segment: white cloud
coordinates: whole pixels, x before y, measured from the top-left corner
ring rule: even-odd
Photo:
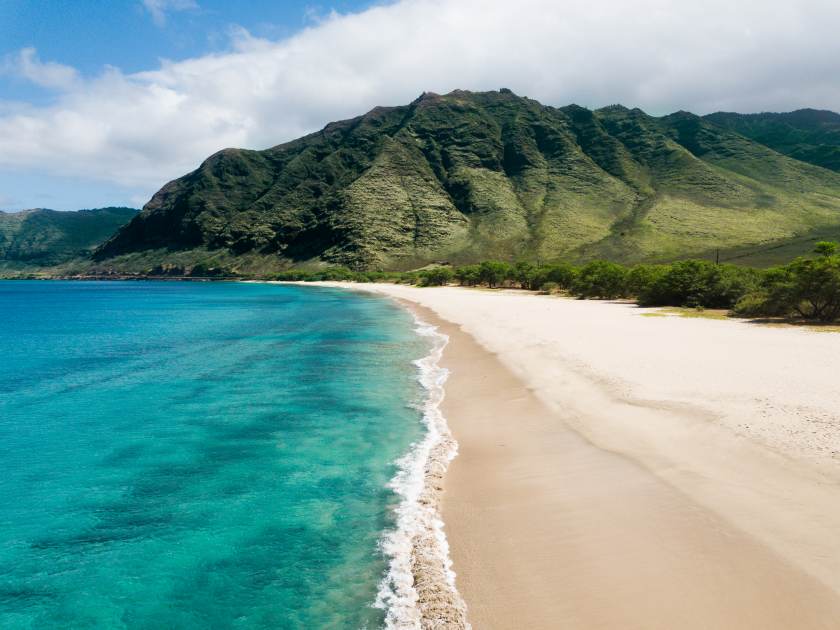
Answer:
[[[708,0],[702,4],[671,0],[604,0],[598,4],[587,0],[404,0],[351,15],[330,14],[288,40],[270,41],[237,32],[227,53],[162,64],[154,70],[130,75],[109,67],[99,77],[80,79],[68,72],[47,83],[65,88],[55,104],[45,107],[0,107],[0,168],[15,168],[117,183],[148,196],[166,181],[192,169],[206,156],[225,146],[265,148],[322,127],[326,122],[362,113],[376,105],[404,104],[424,91],[445,92],[457,88],[479,90],[506,87],[554,106],[573,102],[593,107],[619,102],[660,114],[682,109],[703,113],[721,109],[741,111],[787,110],[805,106],[840,109],[840,40],[836,35],[840,6],[836,0]]]
[[[22,49],[15,55],[6,56],[0,68],[3,74],[18,76],[42,87],[66,90],[74,87],[78,79],[78,72],[72,67],[53,62],[42,62],[39,58],[35,49],[30,47]]]
[[[167,12],[175,11],[179,11],[199,8],[195,0],[142,0],[143,7],[151,14],[152,18],[157,25],[161,27],[165,25]]]

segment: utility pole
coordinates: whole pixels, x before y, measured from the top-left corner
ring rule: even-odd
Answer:
[[[720,264],[720,250],[718,249],[716,249],[715,260],[715,264],[718,265]]]

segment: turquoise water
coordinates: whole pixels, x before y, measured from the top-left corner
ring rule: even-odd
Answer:
[[[396,496],[386,486],[395,473],[394,462],[424,433],[417,405],[423,396],[412,361],[428,352],[409,315],[388,301],[331,289],[247,284],[151,282],[0,282],[0,628],[378,628],[385,613],[371,606],[388,564],[377,545],[383,531],[392,526]]]

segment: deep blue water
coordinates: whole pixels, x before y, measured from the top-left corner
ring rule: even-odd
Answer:
[[[393,463],[423,433],[419,412],[411,405],[423,397],[412,361],[428,352],[409,315],[386,300],[331,289],[251,284],[153,282],[14,282],[0,282],[0,628],[155,628],[376,628],[384,614],[371,606],[387,564],[376,544],[383,530],[391,526],[395,495],[385,486],[395,472]]]

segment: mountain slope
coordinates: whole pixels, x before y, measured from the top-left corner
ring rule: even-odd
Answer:
[[[708,121],[726,128],[765,145],[774,150],[799,160],[836,171],[840,171],[840,114],[829,111],[809,109],[803,109],[787,113],[740,114],[727,112],[718,112],[704,117]]]
[[[0,213],[0,263],[15,265],[48,266],[60,264],[74,258],[87,256],[135,216],[138,211],[130,208],[110,207],[100,209],[63,212],[45,209],[35,209],[12,213]]]
[[[506,91],[479,93],[456,91],[446,95],[425,94],[408,106],[375,109],[364,116],[328,125],[322,131],[264,151],[226,149],[207,159],[197,170],[164,186],[129,224],[98,250],[96,258],[122,264],[153,251],[163,259],[177,251],[181,261],[213,252],[258,254],[297,263],[326,261],[361,268],[404,268],[442,259],[461,262],[485,258],[584,259],[600,256],[624,261],[661,260],[705,254],[716,249],[731,250],[766,246],[840,227],[840,174],[787,157],[718,124],[683,111],[660,119],[618,105],[594,111],[573,105],[557,109]]]

